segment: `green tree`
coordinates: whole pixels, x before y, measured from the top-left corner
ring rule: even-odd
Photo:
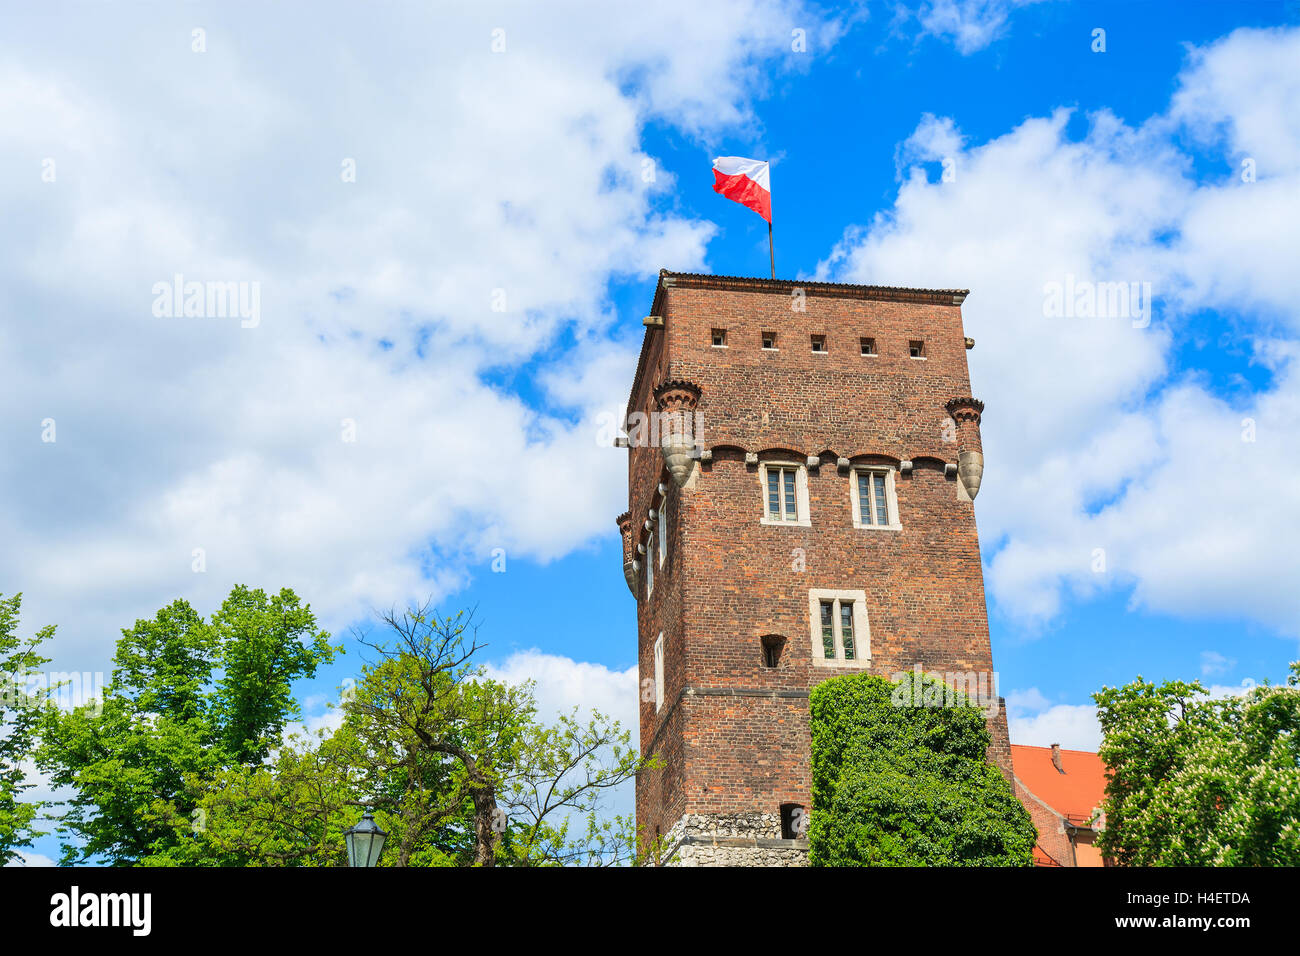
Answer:
[[[364,664],[359,683],[344,694],[342,724],[334,733],[293,739],[264,765],[234,766],[208,778],[196,772],[186,779],[205,826],[196,832],[186,817],[176,813],[171,821],[192,862],[280,865],[345,865],[343,831],[359,819],[363,807],[374,807],[377,823],[389,833],[382,866],[606,865],[630,860],[635,845],[630,818],[601,816],[603,794],[629,780],[645,764],[630,746],[629,733],[598,713],[584,723],[571,713],[548,725],[539,720],[531,684],[510,685],[487,678],[471,659],[480,646],[470,612],[445,618],[425,606],[383,616],[384,639],[356,635],[376,658]]]
[[[63,862],[72,863],[103,857],[115,865],[132,865],[157,856],[152,862],[190,862],[174,821],[179,817],[190,819],[196,810],[187,779],[208,779],[237,766],[259,764],[279,741],[285,723],[299,715],[289,688],[294,680],[310,676],[335,653],[310,612],[289,589],[272,596],[239,585],[208,622],[181,599],[122,633],[114,660],[113,678],[102,697],[66,713],[48,709],[42,722],[38,761],[54,784],[73,789],[58,827],[65,839]]]
[[[808,834],[811,866],[982,866],[1031,865],[1036,830],[1002,773],[986,759],[989,738],[983,714],[959,693],[947,691],[949,706],[911,706],[929,700],[928,690],[943,685],[938,677],[905,675],[896,683],[871,675],[838,676],[819,685],[810,693],[813,807]]]
[[[35,837],[43,835],[32,826],[41,805],[21,800],[21,795],[32,786],[26,782],[22,763],[30,757],[41,710],[48,698],[49,683],[41,679],[41,668],[50,660],[37,653],[41,645],[53,639],[55,630],[52,625],[41,629],[28,641],[17,634],[21,608],[21,593],[8,598],[0,597],[0,867],[15,858],[21,848],[30,848]]]
[[[1100,755],[1109,773],[1104,805],[1105,825],[1098,846],[1120,865],[1157,866],[1300,866],[1300,662],[1294,662],[1285,686],[1262,685],[1238,696],[1212,699],[1199,682],[1168,681],[1158,686],[1141,678],[1120,688],[1105,688],[1094,696],[1103,733]]]

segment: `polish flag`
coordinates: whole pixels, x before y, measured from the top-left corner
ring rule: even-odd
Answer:
[[[714,191],[743,205],[756,212],[771,225],[771,203],[769,169],[769,162],[737,157],[718,157],[712,162],[715,179]]]

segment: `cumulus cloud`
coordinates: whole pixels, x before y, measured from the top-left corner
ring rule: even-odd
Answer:
[[[952,42],[960,53],[968,55],[984,49],[1006,33],[1010,17],[1016,8],[1024,6],[1039,0],[929,0],[920,4],[914,15],[920,25],[920,36],[932,36]],[[898,9],[900,18],[908,18],[908,12],[900,5]]]
[[[1096,752],[1101,742],[1101,731],[1097,718],[1095,705],[1053,704],[1036,688],[1012,692],[1006,696],[1010,740],[1013,744],[1044,747],[1058,744],[1068,749]]]
[[[1089,116],[1084,135],[1069,134],[1069,110],[1033,118],[984,144],[966,144],[952,119],[926,116],[899,154],[906,166],[895,206],[866,225],[849,229],[817,273],[844,281],[973,288],[962,315],[978,345],[969,356],[976,390],[988,403],[983,430],[987,466],[978,509],[983,539],[993,554],[986,578],[996,603],[1030,627],[1058,615],[1068,595],[1090,596],[1119,586],[1130,591],[1134,604],[1169,614],[1247,616],[1290,634],[1300,628],[1300,562],[1289,542],[1300,535],[1300,484],[1295,483],[1288,438],[1300,407],[1299,277],[1291,260],[1300,243],[1300,137],[1289,105],[1300,31],[1238,31],[1205,50],[1191,52],[1169,110],[1133,127],[1105,111]],[[1222,341],[1242,347],[1269,376],[1265,387],[1226,398],[1201,376],[1181,370],[1175,353],[1196,333],[1190,322],[1207,308],[1223,316]],[[1263,161],[1256,181],[1243,180],[1232,164],[1222,177],[1199,181],[1178,137],[1185,131],[1238,153],[1247,139]],[[1050,307],[1049,288],[1108,289],[1111,282],[1136,291],[1128,309],[1097,317],[1063,315]],[[1243,61],[1268,93],[1253,99],[1234,72]],[[933,164],[952,157],[956,176],[942,177]],[[1276,95],[1263,77],[1277,77]]]
[[[0,43],[0,196],[7,210],[0,301],[13,320],[0,328],[0,434],[7,452],[0,464],[0,578],[26,593],[29,620],[59,624],[58,659],[83,666],[107,660],[118,628],[180,594],[210,609],[234,581],[295,588],[336,626],[367,608],[447,593],[466,584],[466,565],[501,546],[514,558],[552,559],[609,530],[621,500],[625,462],[597,444],[597,412],[623,399],[635,365],[635,335],[615,332],[607,289],[615,277],[651,278],[660,266],[700,270],[713,225],[656,209],[656,196],[673,185],[641,143],[647,122],[669,124],[703,141],[753,120],[752,101],[772,78],[807,65],[791,52],[792,30],[804,30],[811,51],[831,45],[843,28],[793,0],[632,5],[615,17],[593,17],[585,4],[373,8],[232,4],[196,12],[170,4],[88,12],[71,22],[35,7],[14,15]],[[258,283],[260,308],[254,328],[236,318],[155,316],[155,285],[182,281]],[[535,399],[492,384],[497,371],[518,369],[542,355]]]
[[[1228,658],[1217,652],[1208,650],[1201,653],[1201,673],[1206,676],[1228,672],[1237,664],[1236,660]]]
[[[1103,741],[1095,704],[1052,703],[1036,686],[1025,690],[1012,691],[1005,696],[1010,739],[1016,745],[1047,746],[1056,743],[1068,749],[1096,752]],[[1212,684],[1206,688],[1206,698],[1220,698],[1240,696],[1249,692],[1257,683],[1248,677],[1237,685]],[[1213,652],[1204,652],[1201,659],[1211,665],[1211,670],[1202,669],[1204,674],[1221,673],[1237,664]]]
[[[568,713],[577,708],[581,719],[595,710],[607,717],[615,719],[636,738],[639,725],[638,714],[637,670],[635,666],[622,671],[612,670],[602,665],[576,661],[564,656],[545,653],[536,648],[514,653],[502,661],[488,665],[486,670],[489,677],[511,684],[533,681],[540,719],[550,720],[560,713]]]

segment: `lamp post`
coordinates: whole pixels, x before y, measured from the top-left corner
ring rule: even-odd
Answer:
[[[388,834],[377,826],[371,812],[367,808],[360,822],[344,832],[348,857],[348,866],[353,867],[376,867]]]

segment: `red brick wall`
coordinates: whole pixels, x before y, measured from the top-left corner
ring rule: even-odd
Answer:
[[[1016,796],[1028,811],[1032,821],[1038,832],[1038,846],[1058,864],[1062,866],[1072,866],[1076,865],[1069,837],[1064,831],[1059,818],[1048,810],[1023,787],[1016,783],[1014,787]]]
[[[652,387],[671,377],[700,385],[705,446],[714,451],[683,490],[671,485],[657,448],[633,448],[629,457],[629,503],[638,538],[661,481],[670,490],[670,553],[649,600],[639,600],[640,675],[653,676],[653,641],[665,632],[666,703],[659,714],[649,700],[641,705],[641,744],[665,756],[666,770],[644,774],[638,783],[637,814],[645,835],[667,830],[684,812],[776,811],[781,802],[809,803],[807,690],[842,669],[812,665],[808,589],[861,589],[867,594],[872,673],[887,675],[919,664],[928,670],[989,672],[992,668],[979,550],[972,502],[959,500],[955,480],[944,477],[943,463],[957,461],[958,444],[945,438],[945,401],[970,394],[960,309],[957,305],[851,298],[832,290],[806,296],[804,312],[794,311],[786,289],[759,291],[682,287],[693,280],[681,277],[656,298],[666,329],[648,332],[643,364],[628,411],[653,411]],[[756,467],[744,463],[744,452],[757,452],[760,460],[821,457],[821,467],[807,471],[811,527],[774,527],[760,524],[764,501]],[[853,528],[849,476],[836,469],[837,456],[861,463],[916,462],[913,474],[895,476],[901,532]],[[1004,715],[989,721],[995,739],[989,754],[1009,776],[1010,758]],[[787,638],[779,668],[764,667],[759,638],[772,633]],[[778,332],[778,352],[762,351],[760,336],[767,329]],[[876,338],[876,357],[860,355],[860,336]],[[727,329],[728,349],[711,347],[713,328]],[[826,335],[828,354],[811,353],[812,333]],[[926,360],[909,358],[911,339],[925,341]],[[802,548],[803,572],[793,569]]]

